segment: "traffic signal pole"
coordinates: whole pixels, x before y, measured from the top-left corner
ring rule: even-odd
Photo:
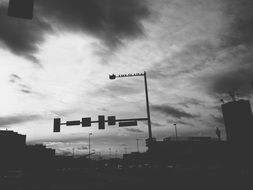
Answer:
[[[144,70],[144,73],[127,74],[115,75],[116,74],[109,75],[109,79],[113,80],[113,79],[125,77],[131,77],[140,76],[144,76],[145,93],[146,99],[146,105],[147,115],[148,127],[149,139],[152,140],[152,135],[151,120],[150,115],[149,100],[148,96],[147,79],[146,73]]]
[[[150,113],[149,102],[148,95],[147,82],[146,73],[144,70],[144,78],[145,88],[146,102],[147,116],[148,122],[148,126],[149,138],[152,139],[152,133],[151,124]]]

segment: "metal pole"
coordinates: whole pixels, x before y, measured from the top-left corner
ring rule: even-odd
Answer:
[[[137,152],[139,152],[139,143],[138,143],[140,139],[136,139],[137,143]]]
[[[175,129],[176,141],[177,139],[177,129],[176,124],[174,124],[175,128]]]
[[[90,137],[91,133],[89,133],[89,161],[90,159]]]
[[[109,148],[109,157],[111,160],[111,148]]]
[[[147,82],[146,73],[144,70],[144,76],[145,88],[146,102],[147,115],[148,121],[148,126],[149,138],[152,139],[152,135],[151,122],[150,115],[149,102],[148,95]]]
[[[125,150],[125,154],[127,154],[127,147],[125,147],[124,150]]]

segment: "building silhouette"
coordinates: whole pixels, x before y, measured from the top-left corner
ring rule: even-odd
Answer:
[[[221,105],[224,121],[227,136],[227,140],[231,142],[240,143],[251,141],[253,132],[253,119],[252,112],[249,100],[239,100],[237,101],[232,101]]]
[[[47,148],[43,145],[26,145],[26,135],[21,135],[16,132],[8,130],[0,130],[0,149],[1,153],[0,160],[0,174],[10,170],[28,170],[47,169],[53,166],[55,155],[55,150]]]
[[[24,135],[19,134],[13,131],[5,130],[0,130],[0,150],[1,154],[0,159],[0,170],[5,171],[3,170],[10,169],[15,169],[20,168],[25,158],[24,151],[25,153],[26,145],[26,136]]]
[[[221,105],[224,121],[227,137],[227,141],[229,145],[229,157],[228,162],[235,167],[244,170],[248,171],[252,170],[253,166],[252,161],[253,157],[252,155],[253,151],[252,150],[253,146],[252,142],[253,142],[252,138],[253,132],[253,119],[252,112],[249,100],[234,100],[230,102]]]

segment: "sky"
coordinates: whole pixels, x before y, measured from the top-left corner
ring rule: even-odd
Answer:
[[[121,128],[117,126],[106,126],[106,130],[99,130],[97,125],[93,124],[91,128],[83,128],[79,126],[61,126],[61,133],[53,133],[53,118],[60,118],[64,122],[70,120],[79,120],[83,117],[90,117],[95,121],[99,115],[115,115],[117,119],[146,117],[146,107],[143,77],[119,78],[115,80],[109,80],[109,73],[122,74],[147,72],[147,76],[152,126],[153,136],[160,140],[166,137],[174,137],[175,133],[173,123],[177,124],[178,136],[210,136],[215,137],[215,130],[218,126],[222,132],[222,139],[226,138],[220,106],[220,98],[230,102],[229,92],[234,91],[239,98],[249,99],[253,96],[250,82],[253,78],[253,11],[253,2],[249,0],[98,0],[34,0],[34,16],[32,20],[16,18],[7,16],[8,0],[0,0],[0,84],[1,88],[0,101],[0,129],[13,130],[26,135],[28,144],[44,143],[47,147],[56,149],[57,154],[70,155],[74,147],[76,154],[82,155],[87,153],[88,137],[91,132],[91,150],[108,156],[110,148],[113,154],[136,151],[136,139],[139,139],[140,151],[146,151],[145,140],[148,136],[147,122],[138,122],[138,126],[134,127]]]

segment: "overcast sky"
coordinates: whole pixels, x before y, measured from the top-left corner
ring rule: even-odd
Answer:
[[[143,139],[148,138],[146,122],[139,122],[138,127],[123,128],[106,126],[106,130],[98,130],[96,123],[89,129],[79,126],[61,127],[61,133],[53,134],[53,118],[60,117],[62,121],[79,119],[90,116],[93,120],[97,120],[98,115],[114,115],[118,118],[125,118],[146,117],[144,86],[143,77],[121,78],[114,80],[108,80],[109,73],[122,74],[147,72],[153,135],[159,139],[175,135],[172,123],[177,123],[179,136],[215,136],[215,127],[222,128],[222,138],[225,138],[223,122],[220,107],[221,97],[229,102],[228,91],[234,90],[242,98],[251,98],[250,82],[253,78],[253,34],[253,0],[112,0],[35,0],[34,19],[28,20],[8,17],[6,12],[8,5],[8,0],[0,0],[0,84],[1,88],[0,101],[0,128],[14,130],[27,136],[27,143],[44,143],[49,147],[56,148],[58,154],[69,154],[74,146],[77,154],[87,154],[88,133],[92,132],[92,149],[107,155],[110,147],[113,152],[136,151],[136,138]],[[141,150],[145,151],[145,141],[139,141]]]

